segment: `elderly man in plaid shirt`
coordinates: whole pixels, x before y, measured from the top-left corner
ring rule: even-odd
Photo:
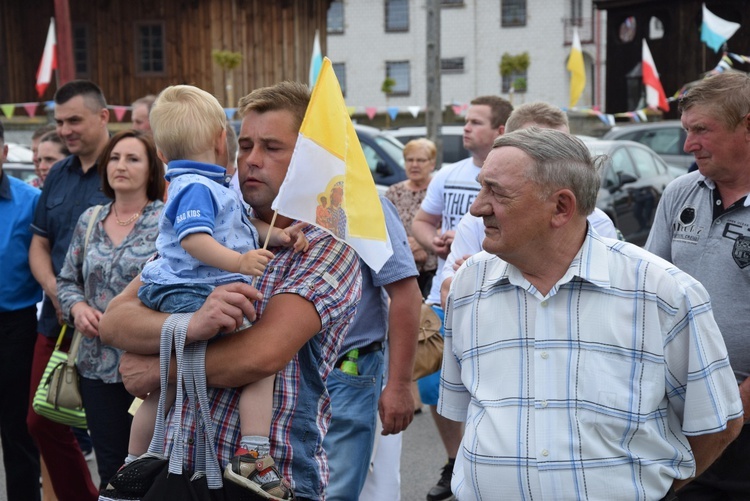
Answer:
[[[713,317],[707,292],[697,281],[669,263],[631,244],[601,237],[585,222],[595,205],[599,182],[596,166],[583,142],[556,130],[530,128],[499,137],[478,176],[482,188],[470,211],[485,221],[484,251],[470,258],[457,273],[447,300],[445,347],[439,411],[445,417],[467,423],[450,486],[458,499],[611,500],[647,500],[674,499],[674,491],[705,470],[737,435],[742,425],[743,408],[722,337]]]

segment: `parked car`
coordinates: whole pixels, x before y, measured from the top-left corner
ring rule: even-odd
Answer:
[[[9,175],[20,179],[25,182],[29,182],[36,177],[33,163],[6,162],[2,166],[2,170]]]
[[[354,127],[369,167],[379,192],[383,195],[389,186],[406,179],[403,156],[403,145],[386,131],[367,126],[355,124]]]
[[[693,155],[686,153],[683,149],[686,138],[686,133],[679,120],[667,120],[659,122],[652,122],[615,126],[603,136],[603,140],[631,140],[646,145],[659,155],[669,165],[687,170],[694,161]]]
[[[5,143],[8,147],[8,155],[6,159],[7,162],[28,163],[33,163],[33,151],[29,148],[17,143],[9,142],[10,143]]]
[[[632,141],[591,140],[584,142],[594,156],[605,155],[604,160],[600,168],[601,185],[597,199],[597,207],[605,212],[611,219],[627,241],[640,245],[644,245],[653,222],[655,211],[664,189],[675,177],[666,164],[656,153],[643,145]]]
[[[470,156],[470,154],[463,146],[463,125],[442,125],[440,134],[443,144],[443,164],[455,163]],[[411,127],[404,127],[388,131],[397,139],[405,145],[409,141],[414,139],[426,137],[427,133],[425,126],[415,126]]]

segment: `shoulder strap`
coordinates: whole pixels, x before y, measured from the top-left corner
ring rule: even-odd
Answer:
[[[87,227],[84,243],[83,252],[84,257],[85,257],[88,244],[91,233],[92,232],[97,218],[103,206],[101,205],[95,205],[93,211]]]
[[[67,365],[72,366],[74,365],[77,358],[77,354],[82,338],[82,334],[76,329],[74,333],[68,353]],[[103,206],[101,205],[96,205],[89,220],[85,236],[83,251],[83,259],[85,259],[87,248],[90,236],[98,216]]]

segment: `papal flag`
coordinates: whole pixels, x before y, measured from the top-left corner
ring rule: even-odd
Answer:
[[[586,84],[586,79],[584,63],[581,44],[578,32],[574,27],[571,49],[567,64],[567,69],[571,72],[570,81],[570,96],[569,107],[574,107],[578,102]]]
[[[347,110],[340,87],[328,58],[324,58],[299,134],[287,174],[271,207],[284,216],[310,223],[325,229],[338,239],[352,246],[365,263],[377,273],[393,253],[387,234],[383,211],[371,173]]]
[[[727,40],[732,37],[739,28],[740,24],[733,22],[727,21],[717,16],[707,9],[704,2],[702,9],[703,19],[701,29],[701,41],[705,42],[708,46],[718,53],[724,43]]]

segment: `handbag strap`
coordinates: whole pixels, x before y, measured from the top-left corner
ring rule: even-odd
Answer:
[[[57,339],[54,350],[56,351],[60,349],[63,340],[66,333],[67,328],[67,324],[63,324],[63,325]]]
[[[68,357],[66,363],[68,367],[74,366],[76,361],[78,352],[82,338],[82,333],[75,328],[74,333],[68,353]],[[85,261],[86,254],[89,240],[99,214],[103,206],[101,205],[95,205],[93,209],[91,216],[88,223],[85,235],[82,258]],[[62,339],[62,337],[66,329],[67,325],[64,325],[61,331],[60,337],[55,349],[59,349]]]
[[[183,420],[183,404],[186,396],[193,407],[196,435],[204,435],[196,441],[196,472],[205,472],[209,489],[218,489],[222,487],[222,474],[217,455],[214,438],[215,434],[207,394],[205,372],[205,355],[206,341],[197,342],[185,347],[187,329],[192,313],[170,315],[162,327],[160,347],[160,383],[162,389],[157,409],[157,418],[154,429],[154,434],[148,450],[153,453],[164,454],[165,449],[166,427],[165,411],[166,405],[166,394],[173,341],[177,370],[176,397],[174,406],[172,447],[169,459],[169,472],[173,474],[182,474],[184,459]]]

